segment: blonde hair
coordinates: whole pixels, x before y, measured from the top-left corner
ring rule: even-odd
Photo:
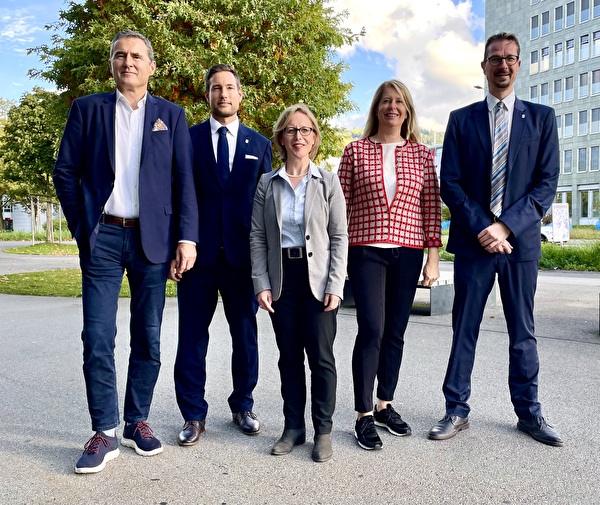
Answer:
[[[417,142],[420,142],[420,133],[414,105],[411,95],[407,87],[403,83],[396,79],[384,81],[377,89],[371,103],[363,134],[363,139],[377,134],[379,126],[379,121],[377,115],[378,108],[386,87],[391,87],[399,93],[407,110],[407,117],[401,126],[400,135],[405,139]]]
[[[314,115],[308,107],[302,103],[297,103],[285,109],[278,118],[273,127],[273,134],[272,141],[275,146],[282,161],[287,161],[287,152],[281,141],[282,136],[284,131],[289,124],[291,116],[296,112],[300,112],[306,115],[310,120],[315,136],[315,141],[309,153],[309,159],[314,160],[319,148],[321,141],[321,136],[318,124]]]

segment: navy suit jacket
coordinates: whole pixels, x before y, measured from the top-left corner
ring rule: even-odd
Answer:
[[[509,240],[514,249],[506,258],[515,261],[527,261],[541,258],[540,221],[555,198],[559,172],[559,160],[558,139],[554,110],[549,107],[516,99],[514,109],[508,152],[506,184],[502,214],[497,218],[512,230]],[[441,197],[449,208],[451,215],[450,231],[447,250],[455,254],[470,257],[488,254],[480,244],[476,236],[492,223],[494,217],[490,210],[492,151],[492,145],[487,104],[485,100],[451,112],[444,140],[441,164]]]
[[[198,218],[193,179],[192,148],[184,110],[174,104],[147,94],[139,177],[139,221],[142,245],[147,259],[155,264],[172,260],[178,240],[197,241]],[[115,130],[116,92],[84,96],[73,101],[61,143],[53,175],[55,187],[71,232],[77,241],[81,254],[88,254],[94,247],[100,217],[113,188],[115,176]],[[153,126],[159,118],[168,129],[153,131]]]
[[[209,120],[189,128],[194,150],[194,172],[200,219],[199,226],[199,236],[196,265],[207,266],[214,264],[217,260],[220,248],[223,247],[229,264],[238,267],[250,267],[250,253],[249,240],[253,201],[257,185],[261,175],[272,170],[272,151],[271,142],[263,136],[240,123],[232,169],[227,181],[223,186],[216,169],[216,161],[212,141]]]

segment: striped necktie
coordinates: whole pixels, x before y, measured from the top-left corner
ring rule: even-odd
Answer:
[[[491,197],[490,208],[493,214],[498,217],[502,212],[502,207],[506,178],[506,170],[508,146],[508,128],[507,113],[504,108],[504,104],[500,101],[495,108],[494,117],[494,136],[492,166],[491,189]]]

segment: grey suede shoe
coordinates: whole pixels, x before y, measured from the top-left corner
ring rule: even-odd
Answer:
[[[332,437],[330,432],[329,434],[315,435],[314,440],[315,444],[312,453],[312,457],[313,461],[318,462],[325,462],[332,458],[333,453],[332,446]]]
[[[301,445],[305,443],[306,439],[306,433],[304,428],[300,429],[284,429],[282,435],[272,448],[270,453],[273,455],[285,455],[290,453],[296,445]]]

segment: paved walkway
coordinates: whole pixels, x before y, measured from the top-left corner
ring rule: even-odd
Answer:
[[[451,316],[411,316],[395,405],[412,427],[414,435],[400,439],[383,432],[384,450],[371,453],[358,448],[353,437],[352,387],[350,363],[356,325],[353,309],[339,311],[336,350],[339,380],[336,411],[334,419],[334,458],[321,465],[310,461],[311,441],[283,457],[273,457],[268,452],[283,428],[276,348],[270,321],[263,311],[259,313],[261,376],[255,395],[255,410],[262,422],[262,434],[252,438],[236,431],[228,411],[230,344],[221,305],[214,319],[208,359],[207,399],[210,405],[206,433],[196,447],[180,448],[175,441],[182,422],[174,397],[172,373],[176,344],[177,311],[175,299],[167,302],[163,328],[161,372],[149,421],[166,448],[161,455],[143,459],[127,448],[98,475],[76,476],[72,469],[90,432],[81,368],[81,308],[79,299],[0,296],[0,504],[166,504],[170,505],[275,504],[600,504],[600,449],[596,423],[600,401],[600,344],[598,314],[600,274],[541,272],[536,303],[537,329],[541,362],[540,395],[545,414],[567,443],[562,449],[540,445],[517,430],[507,389],[507,339],[501,307],[489,308],[485,313],[473,377],[471,428],[450,441],[436,442],[426,439],[427,429],[444,414],[441,387],[451,340]],[[123,392],[128,350],[128,300],[121,300],[116,355],[120,388]],[[30,269],[30,258],[23,258],[23,268]],[[0,253],[0,273],[6,272]]]

